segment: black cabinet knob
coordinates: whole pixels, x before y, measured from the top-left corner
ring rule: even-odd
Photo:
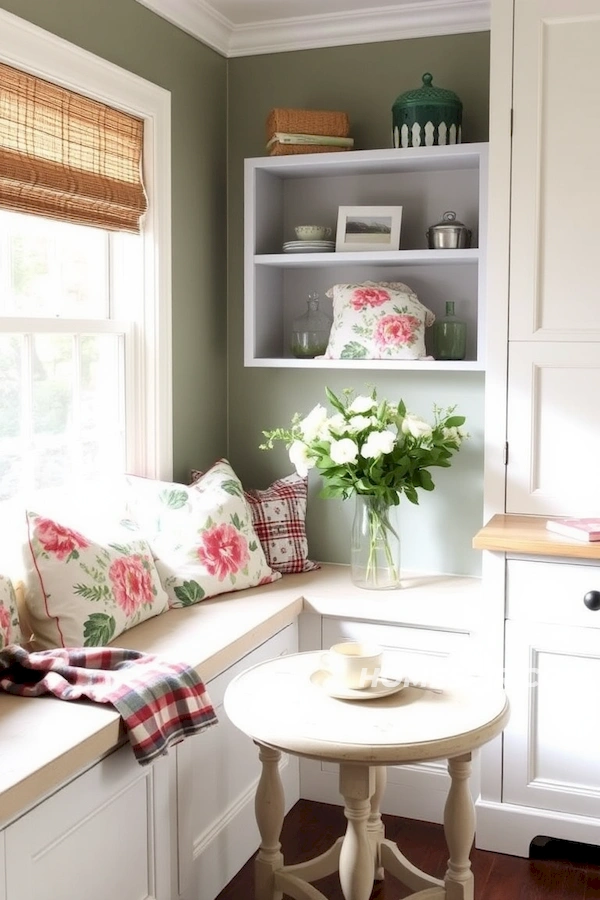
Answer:
[[[593,590],[586,593],[583,599],[584,605],[589,609],[593,611],[600,610],[600,591]]]

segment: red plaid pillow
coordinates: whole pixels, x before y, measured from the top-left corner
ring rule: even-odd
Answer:
[[[250,507],[254,529],[261,543],[268,565],[273,569],[283,574],[292,574],[311,571],[319,568],[319,564],[308,559],[308,546],[305,523],[308,487],[308,480],[295,474],[274,481],[266,490],[244,490],[245,497]],[[203,474],[197,470],[191,470],[192,484]]]

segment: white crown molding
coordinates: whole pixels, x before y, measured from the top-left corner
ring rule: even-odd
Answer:
[[[141,3],[227,57],[237,57],[318,48],[488,30],[490,26],[490,0],[432,0],[426,3],[420,0],[402,4],[341,13],[294,17],[236,25],[223,16],[204,0],[137,0]]]
[[[203,42],[224,56],[229,56],[229,47],[233,24],[203,0],[138,0],[138,2],[147,7],[160,16]]]

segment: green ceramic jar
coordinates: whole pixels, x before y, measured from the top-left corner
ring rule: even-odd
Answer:
[[[426,72],[422,77],[422,87],[404,92],[398,96],[392,107],[392,119],[393,147],[398,148],[456,144],[461,142],[462,110],[462,103],[454,91],[432,86],[432,74]]]

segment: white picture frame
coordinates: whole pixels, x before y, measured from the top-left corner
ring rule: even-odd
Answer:
[[[403,206],[339,206],[336,234],[336,252],[391,251],[399,251],[402,214]]]

